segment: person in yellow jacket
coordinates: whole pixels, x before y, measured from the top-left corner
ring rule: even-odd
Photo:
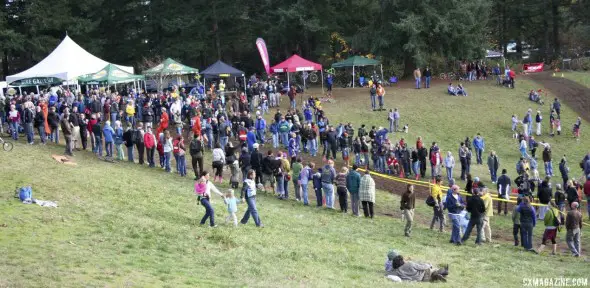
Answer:
[[[435,184],[431,186],[431,195],[434,200],[435,204],[433,208],[433,212],[434,212],[430,227],[431,231],[434,227],[434,225],[438,220],[440,226],[439,231],[442,232],[444,231],[445,219],[443,211],[443,207],[442,198],[443,197],[441,183],[441,177],[436,177]]]
[[[483,200],[485,208],[485,214],[483,220],[483,224],[482,229],[483,231],[482,236],[482,241],[490,243],[491,242],[492,242],[491,232],[490,219],[493,215],[493,210],[494,212],[492,197],[487,188],[483,187],[485,188],[482,188],[483,196],[480,198]]]
[[[126,121],[128,125],[133,125],[132,128],[135,124],[135,116],[134,118],[135,112],[135,108],[133,100],[129,100],[125,109],[126,117]]]

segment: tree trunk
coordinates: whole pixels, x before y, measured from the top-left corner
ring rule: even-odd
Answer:
[[[560,44],[559,33],[560,25],[559,4],[559,0],[552,0],[552,8],[551,10],[553,26],[553,59],[558,59],[560,56],[561,49]]]
[[[552,54],[550,50],[550,40],[549,17],[548,12],[549,4],[549,0],[544,0],[543,5],[543,7],[545,7],[544,11],[545,11],[543,19],[544,39],[543,43],[544,49],[543,47],[544,61],[545,63],[549,63]]]
[[[220,44],[219,29],[217,16],[216,9],[216,4],[214,4],[213,7],[213,30],[215,38],[215,42],[217,54],[217,58],[218,60],[221,59],[221,49]]]
[[[405,78],[412,76],[415,68],[415,65],[413,60],[411,56],[407,55],[404,58],[404,74],[401,76]]]
[[[500,42],[502,49],[503,47],[503,53],[504,57],[507,57],[507,43],[506,39],[507,23],[507,19],[506,0],[502,0],[501,9],[502,20],[501,39],[500,38],[501,44]]]
[[[9,74],[9,70],[8,55],[8,51],[6,48],[3,52],[2,69],[3,73],[2,73],[5,79]]]

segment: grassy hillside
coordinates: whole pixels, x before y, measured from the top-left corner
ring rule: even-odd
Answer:
[[[490,151],[496,150],[501,162],[501,169],[505,168],[515,177],[515,166],[520,156],[517,141],[512,138],[511,125],[511,117],[514,113],[521,121],[529,108],[533,109],[533,120],[537,110],[541,111],[543,117],[542,136],[535,136],[538,142],[544,140],[552,145],[555,181],[561,181],[558,166],[561,157],[566,154],[571,170],[570,177],[580,177],[582,172],[577,164],[587,152],[590,141],[589,123],[583,122],[580,141],[574,140],[570,129],[578,116],[567,105],[563,105],[561,115],[563,132],[561,136],[549,137],[549,114],[550,104],[555,95],[548,94],[545,105],[541,106],[528,100],[528,90],[543,88],[533,82],[518,80],[516,89],[507,89],[494,85],[494,81],[481,81],[464,84],[470,97],[453,97],[446,94],[446,84],[440,83],[430,89],[419,89],[391,87],[386,88],[385,105],[387,109],[398,108],[401,114],[401,126],[409,124],[409,134],[398,133],[394,136],[389,134],[390,139],[398,141],[402,136],[413,147],[418,136],[422,136],[427,147],[435,140],[446,156],[446,151],[452,151],[457,163],[454,173],[458,180],[460,173],[460,166],[457,153],[459,145],[468,135],[471,140],[478,132],[484,137],[486,144],[483,166],[475,165],[475,154],[472,163],[472,174],[487,182],[491,181],[486,163]],[[336,104],[324,104],[325,109],[332,124],[352,122],[357,129],[363,122],[370,130],[371,125],[388,127],[387,111],[375,112],[371,111],[368,89],[361,88],[335,89]],[[544,176],[541,151],[536,151],[540,164],[539,168],[540,176]]]
[[[126,163],[110,163],[99,161],[88,153],[77,153],[75,167],[59,164],[49,157],[51,153],[62,153],[63,148],[50,145],[42,147],[17,144],[11,153],[1,152],[0,196],[0,287],[226,287],[230,286],[271,287],[385,287],[393,284],[381,277],[387,249],[396,248],[412,259],[451,265],[449,283],[436,287],[482,287],[520,286],[524,277],[586,276],[587,260],[563,256],[552,257],[524,252],[501,240],[496,244],[476,247],[471,240],[466,246],[458,247],[448,244],[449,234],[430,231],[422,225],[430,218],[430,210],[420,202],[416,218],[419,223],[410,239],[403,237],[403,223],[382,214],[398,215],[399,197],[381,192],[377,194],[377,207],[380,214],[373,221],[322,209],[304,207],[299,203],[263,196],[258,199],[261,218],[266,227],[260,230],[252,223],[236,228],[222,224],[226,213],[220,198],[214,198],[218,228],[201,227],[197,223],[204,213],[191,191],[192,181],[163,171]],[[27,184],[32,184],[35,198],[58,201],[60,207],[55,209],[23,204],[13,198],[14,187]],[[493,217],[493,229],[509,230],[509,218]],[[536,228],[535,244],[539,242],[542,229]],[[242,203],[239,207],[240,217],[246,207]]]

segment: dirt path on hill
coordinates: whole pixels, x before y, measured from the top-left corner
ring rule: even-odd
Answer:
[[[560,77],[562,74],[557,73],[556,77],[553,77],[553,73],[549,71],[533,74],[526,76],[540,84],[561,100],[563,104],[567,104],[569,106],[580,116],[587,121],[590,121],[590,89],[578,83],[568,79]],[[552,103],[553,99],[547,99],[546,103]]]

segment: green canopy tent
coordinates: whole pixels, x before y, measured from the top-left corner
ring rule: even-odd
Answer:
[[[170,58],[167,58],[161,63],[147,70],[143,71],[143,74],[149,77],[160,77],[160,86],[161,86],[164,77],[177,76],[177,83],[180,84],[180,75],[193,74],[198,74],[199,70],[182,64]],[[162,87],[160,87],[161,91]]]
[[[353,56],[346,59],[337,63],[333,63],[331,67],[334,68],[340,68],[351,67],[353,68],[353,72],[352,76],[353,88],[355,84],[355,67],[370,66],[375,66],[380,65],[381,71],[381,79],[383,79],[383,73],[382,64],[377,60],[364,57],[360,56]]]
[[[109,64],[96,73],[84,75],[77,78],[80,83],[91,84],[106,84],[110,85],[113,84],[134,82],[137,80],[143,80],[146,78],[142,75],[135,75],[127,72],[123,70],[112,64]]]

